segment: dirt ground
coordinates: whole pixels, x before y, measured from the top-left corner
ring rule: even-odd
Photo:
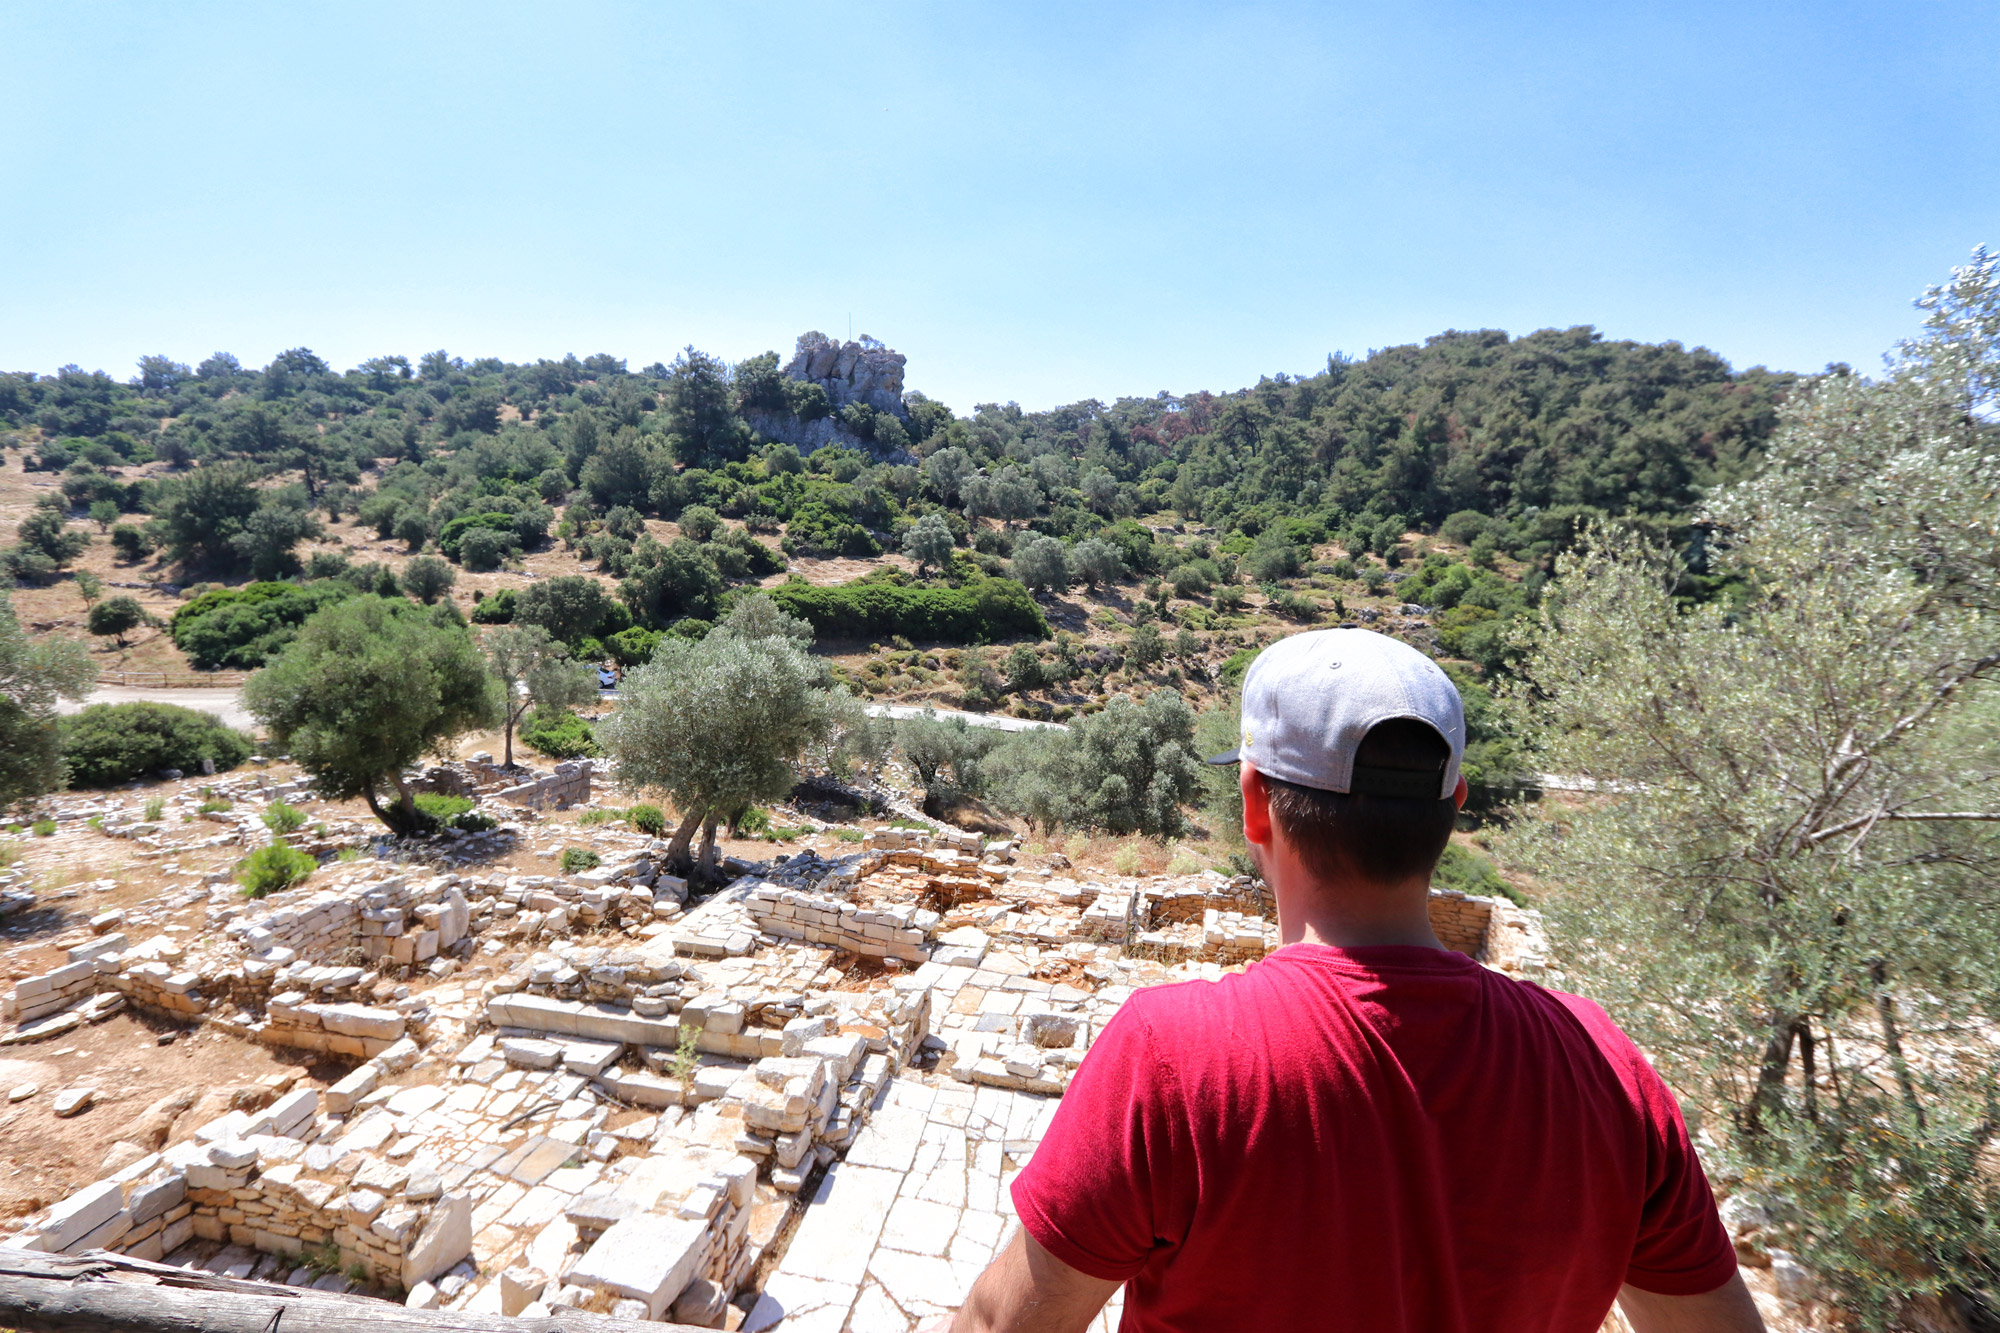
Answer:
[[[0,1103],[0,1219],[36,1211],[98,1177],[111,1147],[122,1140],[149,1151],[189,1136],[196,1126],[234,1107],[260,1107],[295,1086],[323,1087],[345,1073],[344,1068],[300,1063],[298,1052],[279,1052],[217,1033],[122,1011],[106,1021],[40,1044],[0,1052],[0,1098],[11,1098],[28,1085],[40,1089],[23,1100]],[[58,1091],[78,1087],[95,1088],[96,1099],[86,1111],[66,1119],[57,1119],[52,1108]]]

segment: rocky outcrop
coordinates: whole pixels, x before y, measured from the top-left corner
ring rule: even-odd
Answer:
[[[903,401],[905,357],[866,335],[859,340],[839,343],[814,330],[799,337],[794,355],[781,372],[792,381],[817,384],[827,394],[828,414],[808,421],[788,411],[749,409],[745,419],[763,438],[790,443],[806,453],[831,444],[866,451],[892,462],[913,463],[917,460],[905,448],[859,437],[841,421],[841,411],[858,404],[907,424],[909,415]]]
[[[794,355],[783,371],[791,379],[818,383],[825,391],[835,413],[857,402],[907,421],[907,413],[902,400],[906,357],[864,334],[861,340],[838,343],[816,331],[799,336]]]

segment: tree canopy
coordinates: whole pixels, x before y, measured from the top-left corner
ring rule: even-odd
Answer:
[[[56,635],[31,638],[20,626],[10,598],[0,593],[0,809],[14,808],[62,786],[65,779],[56,709],[59,699],[82,700],[98,675],[83,644]]]
[[[414,832],[425,826],[404,774],[426,754],[443,754],[450,739],[499,720],[498,691],[465,627],[406,601],[363,595],[326,608],[307,620],[274,662],[251,678],[243,690],[246,706],[313,779],[317,790],[330,799],[362,798],[385,825],[398,832]]]
[[[764,598],[750,598],[699,643],[671,636],[657,645],[651,661],[624,676],[619,709],[599,726],[599,741],[616,762],[617,781],[632,789],[659,789],[670,797],[683,818],[670,843],[668,864],[685,868],[694,831],[707,824],[701,863],[712,871],[714,823],[755,802],[783,797],[796,782],[794,764],[810,745],[827,739],[835,727],[838,702],[821,666],[803,650],[793,618],[783,616]]]
[[[1983,253],[1925,300],[1927,333],[1901,348],[1883,379],[1830,375],[1790,404],[1762,475],[1720,492],[1706,511],[1711,572],[1733,580],[1733,600],[1690,604],[1680,595],[1689,575],[1671,553],[1632,530],[1593,529],[1550,584],[1517,697],[1538,767],[1596,783],[1594,799],[1526,822],[1514,845],[1552,886],[1563,959],[1659,1060],[1753,1190],[1774,1201],[1775,1222],[1869,1328],[1888,1328],[1915,1296],[1988,1291],[2000,1206],[1984,1162],[2000,1073],[1987,1032],[2000,982],[2000,540],[1992,519],[2000,462],[1990,411],[2000,379],[2000,264]]]

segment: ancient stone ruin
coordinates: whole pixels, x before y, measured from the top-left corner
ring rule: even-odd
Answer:
[[[364,857],[330,864],[299,888],[253,902],[219,879],[185,890],[201,928],[147,931],[107,912],[56,971],[16,980],[4,1000],[14,1042],[43,1040],[129,1006],[253,1043],[325,1053],[348,1071],[322,1088],[293,1082],[264,1106],[229,1112],[21,1221],[1,1243],[71,1256],[101,1249],[193,1270],[391,1296],[417,1308],[514,1317],[566,1308],[637,1319],[756,1330],[908,1330],[955,1305],[1014,1224],[1007,1185],[1034,1150],[1070,1077],[1109,1018],[1138,987],[1220,974],[1277,946],[1273,904],[1258,882],[1216,874],[1105,878],[951,829],[885,828],[734,868],[740,877],[700,902],[657,866],[663,844],[628,830],[592,829],[601,864],[576,874],[483,869],[471,840],[541,837],[518,777],[471,766],[426,774],[429,785],[473,793],[499,826],[449,843],[428,867]],[[1497,969],[1534,977],[1546,967],[1539,917],[1503,901],[1435,893],[1431,911],[1441,939]],[[253,811],[287,787],[244,780],[226,836],[262,836]],[[94,810],[105,836],[144,837],[127,809]],[[537,778],[588,801],[587,769]]]

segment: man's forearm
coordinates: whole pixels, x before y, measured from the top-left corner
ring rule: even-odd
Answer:
[[[1765,1324],[1739,1272],[1722,1286],[1710,1292],[1692,1296],[1670,1296],[1649,1292],[1627,1285],[1621,1290],[1617,1304],[1635,1333],[1764,1333]]]
[[[953,1333],[1081,1333],[1120,1284],[1091,1277],[1065,1265],[1020,1229],[974,1284],[957,1316],[945,1326]]]

